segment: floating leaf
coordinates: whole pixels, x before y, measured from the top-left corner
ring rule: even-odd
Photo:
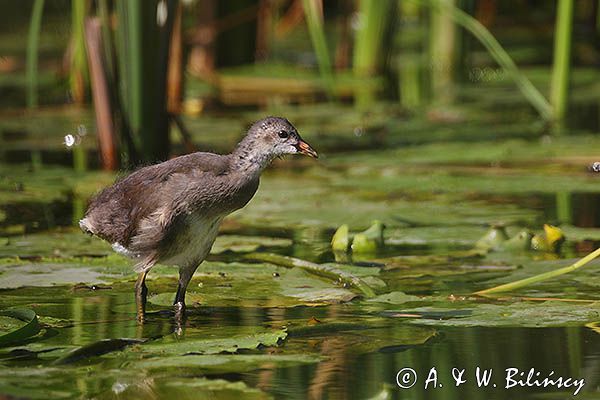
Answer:
[[[397,291],[392,292],[388,293],[366,300],[369,302],[378,303],[401,304],[408,302],[415,301],[422,301],[422,298],[413,295],[409,295],[403,292]]]
[[[40,327],[38,321],[36,313],[34,311],[26,309],[9,309],[0,311],[0,346],[4,346],[24,341],[34,336],[40,331]]]
[[[27,286],[43,287],[50,286],[75,284],[80,282],[100,284],[107,283],[105,274],[98,272],[93,268],[79,263],[28,263],[24,264],[18,263],[12,264],[0,265],[0,288],[6,289],[17,288]]]
[[[320,278],[308,273],[301,269],[291,269],[279,267],[270,264],[212,263],[204,264],[196,274],[197,279],[201,280],[200,287],[189,286],[186,297],[187,304],[192,307],[196,304],[210,306],[263,307],[292,307],[304,305],[314,306],[348,301],[356,297],[356,293],[343,287],[337,282]],[[173,292],[163,293],[149,297],[149,302],[163,306],[171,306],[174,296]],[[176,286],[175,279],[170,285],[170,291]]]
[[[240,350],[255,350],[261,347],[268,347],[277,346],[286,339],[288,333],[284,330],[279,330],[275,331],[269,331],[257,332],[252,334],[236,335],[228,337],[220,337],[200,339],[189,339],[178,341],[173,341],[165,338],[160,340],[149,343],[136,349],[136,351],[156,355],[171,355],[204,354],[234,353]]]
[[[443,326],[466,326],[505,327],[546,327],[569,326],[579,326],[591,322],[600,320],[600,302],[582,305],[555,301],[537,302],[533,303],[524,301],[510,304],[473,304],[468,306],[469,314],[458,318],[440,319],[428,319],[424,318],[411,320],[411,323],[422,325]],[[409,310],[414,313],[429,312],[436,312],[436,308],[428,307]]]
[[[211,254],[220,254],[229,251],[238,253],[252,252],[262,248],[283,248],[291,246],[293,244],[292,240],[283,238],[277,238],[261,236],[224,235],[219,235],[216,240],[211,250]]]

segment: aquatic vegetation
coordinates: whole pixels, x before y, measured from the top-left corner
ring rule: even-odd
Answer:
[[[552,252],[556,253],[560,252],[560,249],[565,240],[565,236],[561,229],[557,227],[551,225],[545,224],[543,227],[544,232],[534,235],[531,240],[531,247],[533,250],[547,252]]]
[[[0,134],[0,397],[43,399],[215,398],[222,399],[423,397],[420,392],[401,392],[393,378],[400,369],[414,368],[422,385],[426,369],[436,366],[445,385],[434,393],[441,398],[512,398],[565,396],[523,388],[505,392],[452,386],[452,368],[490,368],[498,374],[509,366],[544,367],[562,376],[586,376],[586,397],[597,396],[594,374],[600,358],[597,339],[600,306],[598,262],[600,189],[594,163],[598,161],[598,51],[593,40],[595,2],[544,4],[426,0],[399,2],[373,0],[326,2],[320,0],[208,2],[74,2],[67,16],[59,3],[36,0],[19,17],[19,6],[6,2],[0,73],[3,109]],[[157,264],[150,278],[148,316],[142,325],[135,320],[132,263],[72,228],[92,195],[125,173],[98,172],[98,138],[127,164],[161,155],[178,155],[197,147],[200,151],[229,152],[249,123],[268,114],[285,115],[323,155],[318,164],[296,160],[276,161],[263,178],[255,202],[226,219],[212,251],[191,282],[188,295],[190,313],[185,321],[175,321],[170,311],[178,270]],[[86,49],[106,81],[96,108],[64,106],[85,92],[81,77]],[[124,132],[119,150],[103,139],[114,130]],[[254,56],[261,62],[223,67],[220,59],[252,62]],[[168,67],[180,75],[177,83],[165,85]],[[168,121],[176,122],[181,135],[166,136]],[[69,92],[68,60],[76,62]],[[566,121],[557,131],[548,122],[555,117]],[[65,49],[73,34],[73,49]]]
[[[560,253],[561,247],[565,240],[564,232],[559,228],[545,223],[543,227],[543,232],[535,234],[528,230],[522,230],[510,237],[506,231],[506,227],[502,225],[496,226],[492,226],[488,232],[475,243],[475,248],[486,252],[495,251],[536,251],[550,253]]]
[[[468,296],[472,292],[564,266],[569,260],[536,258],[541,253],[519,252],[476,252],[472,249],[491,224],[504,219],[508,238],[518,237],[525,226],[538,226],[545,218],[537,203],[520,202],[518,195],[532,182],[526,177],[511,175],[513,190],[484,185],[477,196],[472,190],[487,178],[471,176],[449,162],[445,172],[432,179],[431,170],[414,168],[410,179],[392,165],[383,174],[380,166],[398,157],[395,150],[376,158],[357,155],[357,163],[349,167],[343,157],[327,159],[322,166],[302,169],[302,188],[289,184],[298,180],[298,173],[281,167],[266,175],[254,207],[232,216],[211,255],[191,283],[188,296],[191,312],[181,337],[173,336],[174,326],[165,310],[170,308],[176,270],[158,265],[152,278],[148,319],[142,328],[136,324],[132,287],[135,276],[128,261],[110,253],[108,247],[68,228],[4,236],[0,246],[0,309],[18,308],[32,310],[37,315],[40,331],[0,350],[0,364],[11,367],[0,371],[0,391],[22,396],[67,398],[82,390],[94,397],[127,396],[136,397],[176,390],[180,393],[224,393],[261,398],[273,389],[260,389],[252,378],[267,370],[275,377],[301,371],[312,377],[321,375],[320,365],[336,370],[340,358],[403,357],[409,354],[426,354],[430,340],[438,346],[455,334],[450,328],[547,326],[580,327],[597,319],[596,306],[574,302],[508,301]],[[352,263],[334,263],[330,241],[341,220],[367,233],[373,216],[386,223],[385,244],[382,250]],[[597,300],[593,269],[582,268],[577,272],[521,289],[522,296]],[[60,178],[60,169],[48,168],[46,180],[23,174],[25,192],[14,199],[19,204],[39,191],[51,197],[53,186],[92,194],[99,182],[92,173]],[[567,227],[564,253],[573,254],[573,244],[587,238],[600,237],[597,229]],[[536,185],[549,188],[574,176],[554,171],[536,175]],[[462,174],[467,193],[451,188],[457,174]],[[32,382],[43,378],[47,388],[42,394]],[[24,325],[25,321],[7,321],[7,331]],[[415,148],[405,150],[408,161],[418,157]],[[244,377],[222,381],[227,374]],[[525,161],[511,168],[530,168]],[[379,393],[382,388],[373,386],[368,393]],[[423,146],[424,160],[432,148]],[[525,157],[516,150],[515,157]]]
[[[40,330],[37,315],[32,310],[24,309],[8,309],[6,310],[0,310],[0,346],[5,347],[10,344],[24,341],[36,335]]]
[[[382,249],[384,246],[384,235],[383,237],[385,226],[381,221],[375,220],[366,231],[350,234],[348,225],[344,224],[339,227],[334,234],[331,241],[331,247],[334,252],[345,253],[349,252],[351,250],[353,254],[358,254],[362,253],[375,254],[378,249]]]

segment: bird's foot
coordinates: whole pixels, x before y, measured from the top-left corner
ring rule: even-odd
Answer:
[[[174,320],[175,326],[174,333],[180,337],[183,333],[183,328],[185,324],[185,311],[186,307],[184,302],[180,301],[181,302],[175,302],[173,306],[174,312]]]

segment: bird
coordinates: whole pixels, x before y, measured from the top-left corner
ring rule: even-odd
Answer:
[[[173,304],[175,316],[179,318],[185,313],[185,296],[188,285],[195,271],[207,256],[218,234],[220,224],[227,215],[245,206],[258,190],[261,173],[275,159],[290,154],[302,154],[318,159],[318,153],[301,137],[295,127],[286,118],[270,116],[253,123],[232,152],[224,155],[205,152],[197,152],[177,157],[164,162],[143,167],[102,190],[91,200],[85,213],[79,224],[83,232],[103,239],[112,245],[113,250],[134,260],[134,268],[138,275],[135,285],[138,320],[144,317],[148,290],[145,281],[148,273],[155,264],[170,265],[179,267],[178,287]]]

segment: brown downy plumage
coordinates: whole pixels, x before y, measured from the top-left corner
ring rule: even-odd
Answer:
[[[83,231],[97,236],[111,243],[114,250],[134,259],[136,263],[135,269],[140,273],[136,287],[136,298],[138,302],[138,311],[143,314],[147,290],[144,282],[147,273],[155,263],[179,266],[180,274],[178,289],[174,304],[178,315],[184,310],[185,290],[195,270],[208,254],[216,237],[220,223],[226,215],[245,206],[254,195],[258,187],[261,172],[274,158],[289,154],[301,153],[316,158],[317,154],[307,143],[302,140],[294,127],[285,118],[269,117],[252,124],[246,135],[231,154],[221,155],[200,152],[178,157],[162,163],[141,168],[98,194],[91,202],[85,216],[79,223]]]

